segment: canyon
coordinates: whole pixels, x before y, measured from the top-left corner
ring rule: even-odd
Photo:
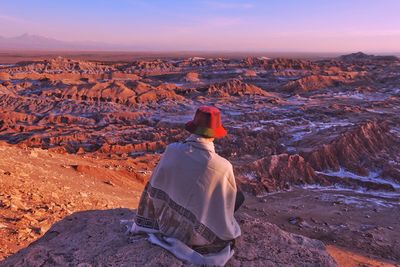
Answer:
[[[247,248],[261,242],[282,252],[288,261],[276,258],[270,259],[270,266],[293,264],[312,266],[358,266],[398,266],[400,261],[400,227],[397,222],[400,215],[400,59],[393,56],[377,56],[356,53],[337,57],[315,59],[252,57],[179,57],[135,59],[128,61],[86,60],[61,57],[53,57],[0,65],[0,178],[2,186],[0,198],[0,259],[6,259],[0,266],[33,265],[59,260],[60,264],[68,264],[73,251],[59,257],[51,252],[55,243],[62,243],[63,233],[80,238],[87,229],[70,230],[70,222],[75,216],[80,223],[95,222],[95,216],[104,216],[104,224],[134,216],[130,209],[136,208],[141,191],[168,143],[182,141],[190,134],[184,130],[184,124],[192,118],[197,107],[209,104],[220,109],[229,136],[215,141],[216,151],[233,164],[238,187],[246,193],[246,202],[238,215],[245,230],[235,257],[229,264],[233,266],[263,266],[269,259],[263,259],[263,250],[250,256]],[[129,246],[122,245],[121,227],[110,229],[120,240],[108,240],[116,246],[114,253],[124,253]],[[81,262],[118,264],[110,260],[111,254],[104,254],[102,258],[80,257]],[[164,253],[161,258],[175,266],[182,264]],[[285,250],[282,239],[295,244],[292,252]],[[137,249],[151,246],[140,240],[131,245]],[[35,253],[46,254],[48,258],[43,260],[35,259]],[[270,240],[266,232],[274,233],[278,240]],[[253,236],[251,228],[260,231],[260,237]],[[145,254],[141,261],[151,260],[151,254]],[[88,256],[98,252],[86,250]],[[296,259],[295,252],[305,256]],[[152,264],[159,264],[158,259],[153,259]]]

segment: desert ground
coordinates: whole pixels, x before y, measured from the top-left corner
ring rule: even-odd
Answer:
[[[3,53],[0,57],[0,182],[0,266],[44,266],[76,264],[76,258],[88,264],[119,264],[111,256],[125,255],[129,249],[148,249],[152,253],[132,256],[142,260],[123,264],[158,264],[160,259],[172,266],[183,266],[179,261],[141,241],[125,244],[121,228],[104,226],[133,216],[142,190],[167,144],[183,140],[190,134],[183,129],[185,121],[190,120],[199,105],[212,105],[221,109],[223,122],[229,133],[227,137],[216,141],[216,151],[233,163],[238,186],[246,195],[246,202],[237,215],[244,231],[230,266],[357,266],[400,266],[400,88],[400,60],[394,56],[376,56],[357,53],[342,56],[284,57],[209,55],[187,57],[177,54],[165,56],[153,55],[132,57],[128,54],[75,55],[27,54]],[[95,229],[75,229],[70,225],[74,218],[81,224],[91,222],[93,226],[120,237],[118,242],[109,235],[107,240],[117,248],[112,255],[99,257],[82,236]],[[63,244],[63,252],[58,251],[54,243]],[[89,234],[101,243],[101,235]],[[76,239],[63,239],[63,232]],[[103,226],[95,220],[102,216],[104,220]],[[289,252],[286,243],[294,244]],[[74,240],[81,245],[73,247]],[[278,257],[281,251],[287,256]]]

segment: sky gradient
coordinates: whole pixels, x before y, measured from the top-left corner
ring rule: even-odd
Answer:
[[[163,51],[180,50],[303,52],[352,52],[356,51],[375,52],[400,52],[400,0],[265,0],[231,1],[219,0],[215,1],[201,0],[74,0],[1,0],[0,19],[0,36],[11,37],[26,33],[44,36],[66,41],[90,41],[131,46],[138,49]]]

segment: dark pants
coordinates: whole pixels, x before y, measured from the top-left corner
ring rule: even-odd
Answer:
[[[244,194],[240,191],[238,189],[236,196],[234,211],[235,213],[238,210],[243,203],[245,199]]]

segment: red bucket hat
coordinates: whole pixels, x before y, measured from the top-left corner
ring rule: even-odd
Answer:
[[[205,137],[214,138],[220,138],[226,136],[227,132],[222,125],[221,121],[220,110],[217,108],[209,106],[202,106],[197,109],[195,116],[193,120],[186,123],[185,129],[194,134],[200,135]]]

